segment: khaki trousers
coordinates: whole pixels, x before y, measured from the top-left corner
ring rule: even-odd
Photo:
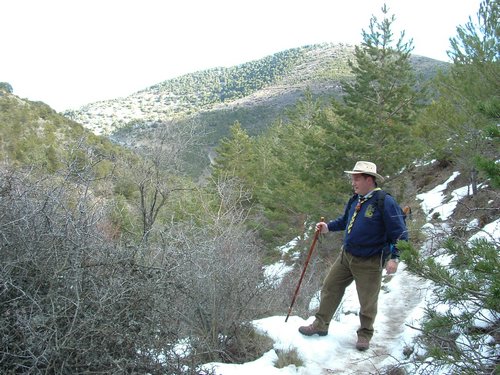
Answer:
[[[360,311],[359,316],[361,325],[357,332],[358,336],[371,340],[374,330],[373,326],[377,311],[377,306],[382,277],[382,259],[381,255],[377,255],[370,257],[356,257],[344,251],[343,250],[330,269],[324,281],[321,292],[320,305],[314,324],[322,330],[328,330],[328,326],[334,314],[341,302],[346,288],[354,279],[360,306]]]

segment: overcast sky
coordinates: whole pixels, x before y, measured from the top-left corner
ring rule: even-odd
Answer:
[[[0,82],[10,82],[16,95],[31,100],[43,101],[58,111],[78,107],[91,102],[125,96],[165,80],[184,74],[220,66],[227,67],[258,59],[286,49],[324,42],[359,44],[361,40],[361,29],[367,29],[372,14],[379,15],[383,1],[372,0],[134,0],[1,0],[0,5],[1,24],[0,41]],[[396,15],[395,27],[406,30],[406,36],[414,40],[414,53],[445,61],[450,37],[456,36],[456,27],[465,24],[471,15],[474,20],[481,0],[386,0],[390,13]]]

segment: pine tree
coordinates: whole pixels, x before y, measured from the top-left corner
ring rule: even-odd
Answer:
[[[498,313],[500,309],[500,259],[498,249],[498,241],[475,240],[466,242],[458,238],[449,238],[443,241],[440,251],[445,253],[440,254],[449,261],[442,262],[436,261],[440,257],[435,253],[429,257],[422,256],[421,252],[407,243],[401,244],[402,256],[410,271],[434,283],[434,297],[425,312],[425,317],[417,343],[420,347],[414,361],[425,363],[428,373],[440,373],[438,369],[447,369],[447,373],[468,374],[489,374],[498,373],[498,354],[493,349],[498,332]]]
[[[252,150],[253,146],[253,141],[245,130],[237,120],[230,129],[230,136],[221,140],[219,145],[216,149],[217,157],[216,155],[214,166],[214,176],[217,177],[227,176],[238,177],[247,182],[251,180],[246,178],[249,174],[251,160],[253,154]]]
[[[413,40],[405,41],[405,34],[403,30],[396,42],[392,31],[395,15],[388,17],[388,9],[385,4],[381,10],[384,19],[380,20],[375,16],[371,17],[368,31],[362,30],[363,41],[361,45],[355,47],[355,61],[349,63],[354,76],[354,81],[342,83],[345,94],[342,104],[334,104],[336,113],[343,118],[344,123],[332,131],[336,133],[333,137],[340,138],[334,142],[348,142],[355,159],[373,160],[384,165],[384,172],[390,173],[400,169],[401,164],[411,160],[409,128],[414,122],[424,91],[419,89],[417,79],[410,60],[413,47]]]
[[[470,18],[466,25],[457,27],[457,36],[450,39],[451,49],[448,54],[453,60],[453,65],[448,74],[443,75],[435,82],[440,97],[428,108],[420,121],[421,133],[438,158],[446,158],[455,162],[458,168],[470,175],[473,195],[477,192],[478,178],[478,161],[483,167],[498,159],[498,131],[497,126],[500,115],[500,42],[500,28],[499,24],[500,12],[498,0],[486,0],[481,3],[477,16],[477,23]]]
[[[421,345],[414,359],[425,364],[426,371],[434,373],[444,369],[449,373],[472,374],[499,374],[498,354],[494,349],[498,342],[499,313],[500,309],[499,242],[495,235],[486,235],[479,239],[470,239],[470,229],[455,227],[448,237],[431,239],[438,247],[434,249],[417,250],[409,243],[401,245],[402,257],[410,271],[434,283],[435,299],[427,306],[419,340]],[[466,25],[457,27],[457,37],[450,39],[452,49],[447,54],[454,60],[451,70],[436,80],[439,98],[431,104],[419,121],[422,133],[436,155],[451,159],[459,168],[470,173],[473,189],[477,192],[478,167],[484,170],[491,183],[492,189],[498,189],[498,132],[500,80],[499,51],[499,0],[484,0],[481,4],[477,16],[477,24],[470,19]],[[499,218],[494,204],[488,203],[484,208],[473,207],[470,211],[483,212],[482,217]]]

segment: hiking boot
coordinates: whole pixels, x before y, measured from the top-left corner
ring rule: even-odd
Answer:
[[[369,349],[369,339],[368,339],[364,337],[358,337],[358,339],[356,345],[356,349],[358,349],[360,351],[364,351],[368,349]]]
[[[328,330],[323,330],[319,329],[314,323],[307,326],[302,326],[298,329],[300,333],[307,336],[311,336],[315,334],[317,334],[320,336],[325,336],[328,334]]]

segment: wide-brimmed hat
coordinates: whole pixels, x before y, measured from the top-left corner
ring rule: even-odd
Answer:
[[[385,181],[383,177],[377,173],[377,169],[376,164],[366,161],[357,161],[352,171],[344,171],[345,173],[352,174],[367,174],[375,177],[381,181],[379,182],[381,182]]]

